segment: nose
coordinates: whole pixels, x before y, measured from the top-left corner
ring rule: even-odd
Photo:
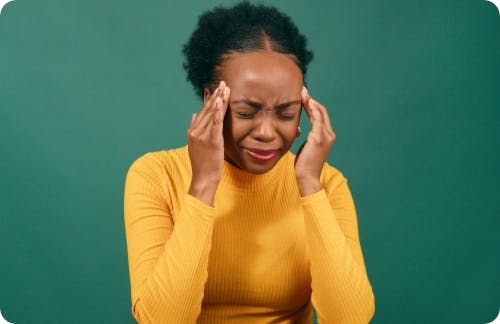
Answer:
[[[253,137],[258,140],[264,142],[269,142],[275,139],[276,131],[272,113],[262,111],[260,114],[261,116],[255,120],[255,124],[253,133]]]

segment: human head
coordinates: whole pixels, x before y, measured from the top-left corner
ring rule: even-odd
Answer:
[[[240,168],[253,173],[264,173],[270,170],[288,150],[297,136],[297,127],[300,119],[301,91],[307,66],[312,58],[312,53],[306,49],[306,39],[300,33],[290,18],[273,7],[257,6],[242,2],[231,8],[216,8],[201,15],[197,27],[183,50],[186,59],[184,66],[187,72],[187,78],[192,84],[197,94],[205,100],[221,80],[225,81],[231,89],[230,106],[224,122],[224,131],[225,159]],[[288,102],[296,102],[286,107],[282,105]],[[253,116],[248,118],[241,115],[249,113]],[[273,156],[268,161],[264,156]]]

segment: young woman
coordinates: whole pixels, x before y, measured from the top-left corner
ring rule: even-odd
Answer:
[[[184,48],[188,77],[204,104],[192,118],[187,134],[188,146],[145,154],[133,163],[127,175],[124,199],[125,222],[128,252],[133,316],[141,323],[311,323],[313,306],[320,323],[368,323],[374,314],[374,295],[367,276],[358,234],[356,212],[346,178],[336,169],[325,162],[335,137],[326,108],[310,96],[304,85],[304,74],[313,54],[306,49],[306,41],[289,17],[272,7],[255,6],[245,2],[230,8],[216,8],[200,16],[197,28]],[[302,106],[312,126],[304,144],[296,156],[288,150],[300,133],[299,122]]]

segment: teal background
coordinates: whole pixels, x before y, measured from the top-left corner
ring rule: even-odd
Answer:
[[[500,308],[499,207],[500,14],[492,3],[481,0],[374,1],[370,0],[340,1],[267,1],[289,14],[308,38],[315,55],[307,76],[311,94],[328,107],[337,138],[328,160],[347,176],[357,206],[360,234],[368,272],[376,297],[376,313],[372,323],[485,323],[494,320]],[[199,13],[218,4],[231,4],[235,1],[178,1],[16,0],[5,5],[0,16],[0,309],[7,320],[14,323],[134,323],[130,309],[130,294],[123,217],[123,187],[127,169],[134,160],[145,152],[183,146],[190,116],[202,105],[185,79],[180,48],[193,30]],[[305,119],[301,125],[306,133],[309,129]]]

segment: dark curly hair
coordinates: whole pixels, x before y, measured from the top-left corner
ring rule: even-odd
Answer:
[[[305,76],[307,65],[313,58],[313,53],[306,48],[307,39],[301,34],[291,18],[274,7],[261,5],[252,5],[246,0],[230,8],[217,7],[200,15],[197,26],[187,43],[183,47],[182,53],[186,56],[183,66],[187,73],[187,80],[191,82],[197,95],[203,98],[204,89],[208,88],[211,92],[216,84],[218,69],[231,52],[247,52],[263,50],[271,50],[285,54],[290,54]]]

